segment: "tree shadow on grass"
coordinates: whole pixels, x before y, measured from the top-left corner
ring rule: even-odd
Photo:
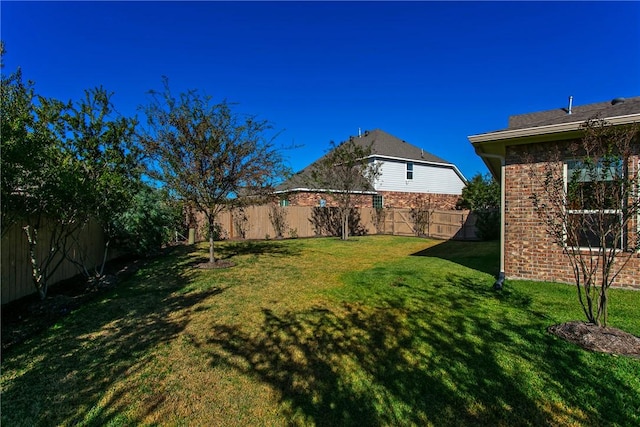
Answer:
[[[201,301],[225,291],[218,287],[192,292],[187,290],[192,278],[188,265],[190,248],[174,252],[171,256],[155,259],[126,281],[100,299],[81,308],[45,333],[16,348],[3,361],[3,372],[21,372],[14,379],[2,381],[2,425],[104,425],[116,421],[126,424],[136,424],[139,420],[123,419],[124,403],[119,399],[127,392],[123,389],[98,405],[106,392],[122,379],[136,374],[149,360],[149,350],[176,338],[189,323],[192,312]]]
[[[416,303],[415,297],[388,296],[375,307],[358,303],[344,303],[332,309],[318,307],[301,312],[277,313],[266,308],[260,333],[249,333],[233,325],[214,325],[209,338],[199,343],[194,336],[192,343],[208,356],[211,366],[225,365],[266,383],[278,390],[283,408],[290,408],[287,418],[292,425],[486,425],[633,424],[621,409],[628,404],[624,396],[634,392],[630,386],[619,380],[600,382],[597,373],[580,363],[581,351],[564,346],[526,322],[497,321],[483,309],[483,297],[476,292],[481,285],[463,282],[468,279],[452,276],[449,284],[463,290],[450,296],[449,307],[474,307],[478,310],[452,310],[443,315],[441,310],[449,308]],[[575,390],[595,384],[598,395],[607,395],[587,408]],[[534,387],[541,393],[546,390],[558,395],[569,407],[536,401]],[[538,372],[550,383],[544,387],[536,386]],[[535,346],[545,346],[544,358],[535,357]],[[527,303],[516,295],[511,301],[526,308]],[[533,364],[532,371],[525,370],[526,364]]]
[[[297,242],[265,241],[250,241],[233,242],[229,242],[224,245],[219,247],[218,251],[222,256],[227,258],[240,255],[267,255],[290,256],[299,255],[301,251],[301,244]]]
[[[446,260],[495,276],[499,273],[499,242],[495,241],[482,242],[470,241],[459,241],[447,240],[411,255],[413,256],[432,257]]]
[[[262,255],[285,256],[295,256],[300,254],[301,250],[301,244],[296,242],[264,241],[257,241],[247,240],[245,241],[238,241],[219,243],[215,245],[215,255],[217,259],[227,260],[236,256],[251,255],[258,256]],[[191,262],[193,266],[209,260],[208,256],[200,256]]]

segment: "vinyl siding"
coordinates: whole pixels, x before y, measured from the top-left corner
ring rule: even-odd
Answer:
[[[406,162],[385,160],[382,162],[381,171],[381,175],[377,181],[375,187],[376,191],[387,191],[440,194],[453,194],[460,195],[465,184],[452,168],[421,164],[414,161],[413,172],[413,180],[406,180]]]

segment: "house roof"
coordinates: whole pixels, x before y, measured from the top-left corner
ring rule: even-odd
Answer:
[[[383,159],[387,159],[428,163],[450,166],[457,170],[453,164],[420,148],[390,134],[379,129],[369,131],[364,131],[361,136],[353,136],[349,138],[355,141],[357,145],[364,147],[371,145],[372,153],[371,157]],[[279,191],[298,189],[302,189],[308,186],[308,181],[307,177],[313,168],[324,156],[305,168],[277,187]],[[360,191],[372,191],[371,187],[367,186]]]
[[[640,113],[640,96],[631,98],[617,98],[611,101],[602,102],[573,107],[570,115],[568,107],[544,111],[525,114],[510,116],[509,121],[508,129],[521,129],[555,124],[568,123],[578,121],[585,121],[597,116],[601,118],[623,116],[636,113]]]
[[[583,130],[583,125],[588,119],[597,118],[605,120],[611,124],[616,125],[640,122],[640,96],[630,98],[619,98],[609,101],[572,107],[569,115],[569,108],[562,108],[525,114],[510,116],[508,128],[467,137],[473,145],[477,154],[482,158],[494,177],[498,179],[501,174],[501,163],[504,158],[507,145],[526,144],[548,141],[571,139],[581,137]]]
[[[428,162],[444,164],[451,164],[451,163],[420,148],[394,136],[381,130],[377,129],[372,131],[365,131],[361,137],[354,137],[356,142],[360,145],[367,147],[370,143],[372,147],[372,153],[377,157],[388,157],[406,160],[413,160],[417,162]]]

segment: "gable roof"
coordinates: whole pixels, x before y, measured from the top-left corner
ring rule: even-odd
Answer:
[[[601,118],[623,116],[640,112],[640,96],[631,98],[617,98],[611,101],[596,103],[573,107],[569,115],[569,108],[562,108],[525,114],[510,116],[509,121],[508,129],[519,129],[579,121],[585,121],[597,116]]]
[[[361,136],[354,136],[350,137],[358,145],[364,147],[371,145],[372,154],[370,157],[383,159],[394,159],[394,160],[419,162],[450,166],[459,174],[455,165],[418,147],[396,137],[379,129],[371,131],[364,131]],[[315,165],[321,161],[327,155],[325,155],[308,166],[277,187],[276,190],[281,191],[297,189],[307,189],[308,183],[308,177]],[[374,191],[369,185],[365,185],[360,191]]]
[[[619,125],[640,122],[640,96],[630,98],[619,98],[609,101],[572,107],[570,115],[567,108],[562,108],[513,116],[509,117],[509,128],[468,136],[469,140],[494,177],[499,180],[501,174],[501,163],[504,159],[507,145],[526,144],[548,141],[555,141],[579,138],[583,133],[583,125],[587,120],[598,117],[613,125]]]
[[[408,160],[414,160],[417,162],[427,162],[445,164],[451,164],[451,163],[420,148],[381,130],[377,129],[372,131],[366,131],[359,137],[353,137],[358,145],[365,147],[372,145],[372,154],[376,157],[387,157]]]

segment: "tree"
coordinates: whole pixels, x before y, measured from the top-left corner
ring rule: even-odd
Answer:
[[[261,202],[262,198],[273,193],[273,187],[285,172],[281,155],[273,146],[273,139],[264,136],[272,127],[267,121],[259,120],[254,116],[244,116],[234,112],[226,101],[215,104],[211,98],[192,90],[181,94],[177,99],[172,96],[166,77],[163,92],[150,91],[151,101],[144,109],[147,117],[147,129],[140,134],[140,141],[148,157],[148,174],[167,188],[172,194],[186,202],[192,204],[206,216],[209,239],[209,263],[215,263],[214,248],[216,220],[219,213],[232,207]]]
[[[120,247],[139,255],[146,255],[155,253],[165,244],[173,239],[172,233],[178,228],[183,227],[184,217],[184,211],[181,205],[173,202],[166,193],[166,191],[142,184],[127,209],[114,215],[111,221],[115,233],[114,237]]]
[[[365,189],[372,189],[375,181],[380,175],[380,163],[372,161],[370,157],[372,153],[371,145],[367,146],[360,145],[354,137],[338,145],[331,141],[329,153],[312,165],[309,179],[314,187],[328,192],[329,196],[337,203],[339,210],[342,227],[341,240],[347,240],[349,235],[349,219],[355,200],[354,194]]]
[[[33,82],[23,83],[20,68],[6,79],[2,79],[1,100],[3,118],[1,122],[2,216],[2,233],[14,225],[21,225],[27,239],[34,286],[42,300],[46,297],[49,280],[65,259],[70,248],[69,236],[77,230],[77,205],[71,202],[79,192],[80,183],[74,168],[75,161],[63,153],[59,136],[63,127],[62,115],[68,104],[36,95]],[[42,244],[49,245],[43,256],[39,258],[37,249]],[[41,231],[48,231],[48,238],[44,243],[40,241]]]
[[[476,215],[476,227],[478,231],[478,237],[483,240],[493,240],[499,238],[500,232],[500,186],[489,174],[485,175],[478,173],[470,180],[462,191],[461,197],[458,203],[458,208],[468,209]]]
[[[561,247],[572,267],[579,300],[588,322],[606,327],[608,314],[608,289],[640,246],[638,218],[640,207],[638,160],[640,153],[638,126],[614,126],[598,118],[586,121],[583,127],[584,134],[578,142],[569,144],[551,154],[551,161],[543,163],[541,168],[531,168],[531,176],[535,181],[537,190],[531,195],[534,207],[551,240]]]
[[[135,166],[131,160],[134,120],[113,117],[109,93],[101,88],[86,91],[85,98],[77,103],[66,103],[36,95],[33,82],[24,83],[19,69],[6,79],[2,78],[1,97],[3,118],[1,122],[2,214],[2,232],[17,224],[23,228],[28,244],[33,282],[40,297],[45,299],[50,279],[65,259],[75,262],[86,272],[86,255],[79,246],[72,251],[79,230],[92,218],[96,218],[105,226],[113,213],[124,208],[130,199],[132,183],[136,181]],[[37,250],[44,245],[46,251]],[[44,231],[48,236],[44,241]]]
[[[78,212],[77,219],[83,227],[90,220],[97,220],[104,232],[106,239],[102,264],[95,274],[101,277],[111,240],[114,236],[123,234],[115,226],[113,219],[127,211],[132,204],[137,193],[142,190],[140,179],[140,154],[135,142],[136,119],[124,117],[117,113],[111,101],[113,94],[102,87],[85,90],[84,98],[69,105],[62,117],[64,128],[60,138],[62,142],[61,149],[74,167],[80,183],[81,189],[71,202]],[[79,251],[78,256],[72,259],[84,274],[88,275],[87,260],[83,252]]]
[[[0,121],[0,144],[1,149],[0,164],[1,173],[0,178],[1,218],[2,236],[27,210],[25,195],[26,189],[35,187],[40,179],[39,174],[42,170],[41,166],[48,150],[37,143],[47,141],[34,139],[33,132],[36,120],[35,103],[36,97],[32,82],[23,82],[22,73],[19,69],[5,78],[3,73],[0,88],[0,94],[2,117]]]

